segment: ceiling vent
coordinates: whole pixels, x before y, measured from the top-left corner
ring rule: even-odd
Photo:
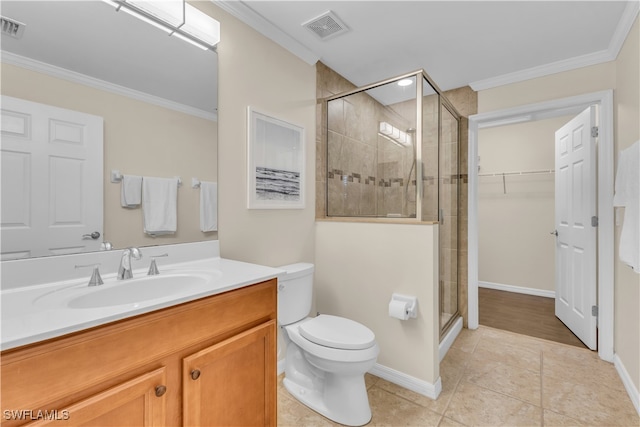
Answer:
[[[26,25],[18,21],[2,16],[0,20],[1,31],[2,35],[8,35],[14,38],[19,39],[21,38],[24,32]]]
[[[302,24],[305,27],[311,31],[323,40],[327,40],[349,31],[348,27],[331,11],[327,11],[321,15]]]

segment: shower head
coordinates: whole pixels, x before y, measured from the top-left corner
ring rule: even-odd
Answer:
[[[413,147],[415,152],[415,140],[416,128],[410,127],[406,129],[407,137],[409,144],[409,145]]]

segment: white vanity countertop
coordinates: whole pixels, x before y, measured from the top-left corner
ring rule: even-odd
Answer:
[[[83,280],[76,279],[62,282],[3,290],[1,294],[1,340],[0,349],[5,350],[33,343],[130,317],[243,287],[283,275],[282,270],[264,266],[225,259],[217,257],[190,262],[160,266],[160,275],[155,277],[190,274],[203,278],[204,285],[193,286],[156,298],[130,303],[89,308],[69,308],[64,301],[75,294],[81,296],[109,286],[127,286],[127,281],[117,281],[114,274],[104,275],[104,285],[93,287],[87,287],[90,274]],[[133,281],[145,277],[147,269],[134,271]]]

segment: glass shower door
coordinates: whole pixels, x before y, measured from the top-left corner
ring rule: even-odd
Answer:
[[[440,106],[441,125],[440,130],[439,163],[439,204],[440,276],[439,280],[440,290],[440,332],[444,333],[457,316],[458,310],[458,204],[459,178],[459,121],[443,102]]]

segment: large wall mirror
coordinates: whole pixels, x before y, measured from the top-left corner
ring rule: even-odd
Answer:
[[[113,249],[192,242],[217,239],[217,231],[200,231],[200,189],[191,187],[192,178],[217,183],[217,53],[211,50],[205,50],[172,36],[102,1],[2,1],[2,16],[26,24],[20,39],[2,33],[1,95],[7,99],[17,99],[102,118],[102,175],[94,184],[82,183],[90,193],[103,195],[95,204],[102,203],[102,232],[97,240],[109,242]],[[121,206],[121,184],[110,182],[112,170],[128,175],[170,178],[180,176],[182,183],[178,190],[177,231],[173,234],[153,237],[144,233],[141,208],[125,208]],[[36,212],[48,209],[35,207],[38,198],[52,200],[50,189],[57,185],[59,194],[65,179],[73,186],[76,182],[73,163],[58,162],[63,178],[45,178],[42,185],[35,179],[14,180],[2,175],[2,213],[3,247],[6,229],[25,227]],[[7,114],[3,105],[2,153],[4,170],[38,169],[38,165],[20,166],[26,155],[14,147],[21,145],[21,139],[10,137],[21,122]],[[3,252],[2,260],[74,253],[74,248],[44,253],[25,246],[24,250]],[[76,132],[59,125],[58,136],[73,138]],[[94,250],[79,243],[75,252]],[[25,207],[18,209],[14,200],[22,200]],[[34,198],[26,194],[32,192],[42,195]],[[64,197],[55,202],[64,207]],[[33,235],[29,238],[36,241],[41,237]],[[14,197],[7,203],[9,193]]]

